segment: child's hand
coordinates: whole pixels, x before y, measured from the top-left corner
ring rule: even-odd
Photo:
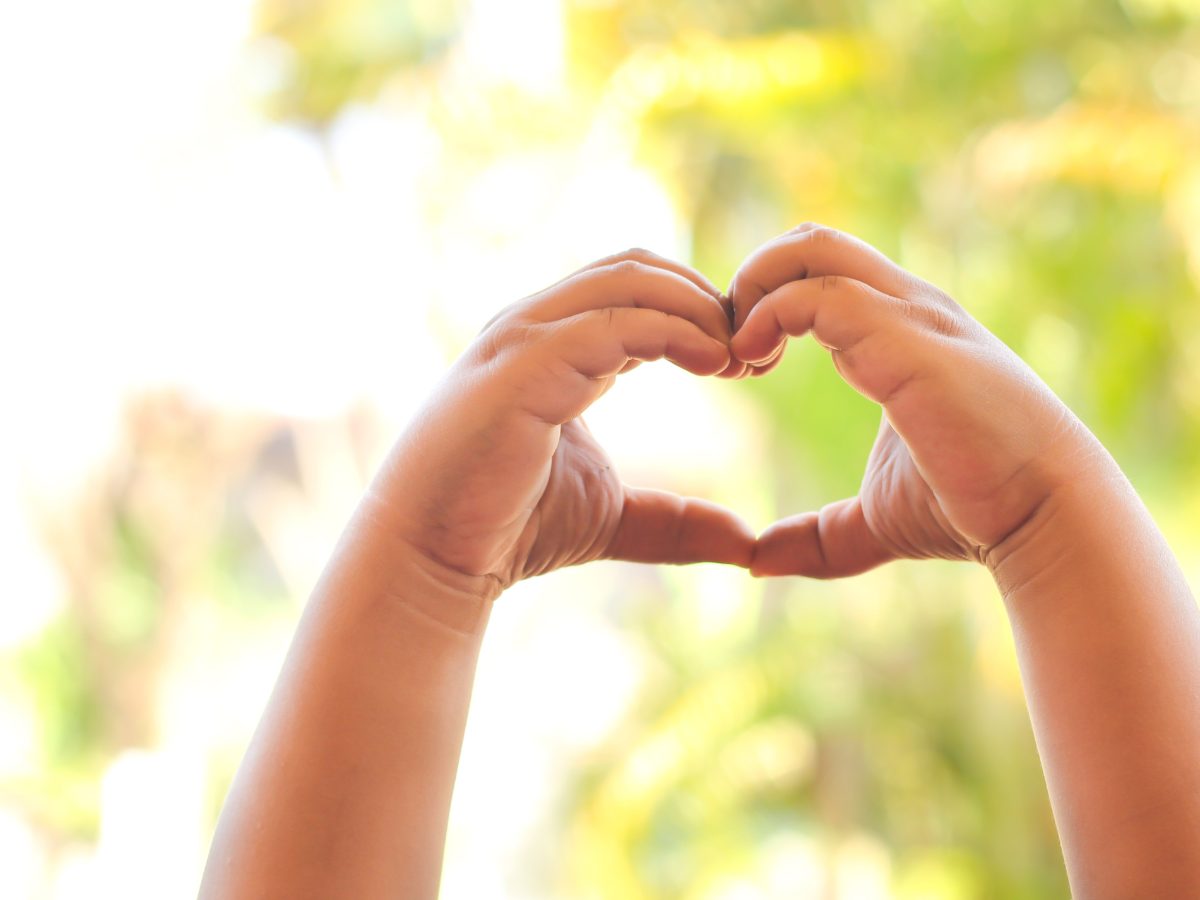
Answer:
[[[874,249],[843,233],[806,224],[761,247],[740,267],[730,291],[735,310],[735,334],[731,346],[735,356],[764,370],[776,363],[787,337],[808,333],[829,350],[840,374],[859,392],[883,406],[883,418],[858,496],[777,523],[760,536],[752,569],[755,575],[801,574],[813,577],[839,577],[857,573],[894,558],[971,558],[986,561],[1006,539],[1017,534],[1080,467],[1104,452],[1087,430],[1019,358],[940,290],[904,271]],[[803,416],[804,398],[796,397],[797,414]]]
[[[597,263],[500,312],[469,347],[398,444],[373,491],[405,541],[438,566],[477,578],[491,593],[523,578],[601,557],[672,564],[707,560],[749,566],[755,541],[752,531],[732,513],[708,502],[625,486],[579,416],[624,373],[642,361],[666,358],[696,375],[720,374],[730,366],[728,311],[717,289],[692,270],[643,251],[632,251]]]

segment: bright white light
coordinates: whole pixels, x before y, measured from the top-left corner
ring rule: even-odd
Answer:
[[[204,773],[197,756],[128,750],[117,758],[106,771],[101,785],[102,811],[98,859],[108,897],[153,900],[191,895],[199,882],[198,849],[202,844],[203,827]]]
[[[45,852],[36,834],[27,822],[15,813],[0,807],[0,896],[15,898],[32,897],[41,883],[46,862]]]
[[[561,83],[564,66],[564,48],[565,42],[561,0],[474,0],[467,21],[463,43],[469,65],[491,80],[511,82],[530,92],[550,91]]]

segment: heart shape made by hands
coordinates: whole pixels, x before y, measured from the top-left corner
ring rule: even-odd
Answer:
[[[870,245],[837,231],[807,222],[756,249],[741,265],[726,297],[695,271],[639,250],[599,262],[502,311],[481,332],[394,450],[377,492],[395,500],[393,531],[439,567],[504,588],[522,578],[603,557],[654,563],[713,561],[742,565],[761,576],[795,574],[821,578],[851,576],[898,557],[986,558],[1034,516],[1056,484],[1074,475],[1055,462],[1079,455],[1082,426],[1022,361],[941,290],[903,270]],[[788,338],[809,334],[826,349],[843,380],[884,410],[858,495],[777,522],[757,537],[735,513],[702,500],[623,485],[581,418],[590,405],[638,361],[665,358],[698,375],[766,375],[777,363]]]

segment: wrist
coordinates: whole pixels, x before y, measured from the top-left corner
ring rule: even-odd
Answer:
[[[355,513],[338,554],[350,568],[364,575],[369,573],[376,589],[362,592],[364,596],[373,595],[380,601],[400,606],[437,625],[461,634],[481,634],[489,617],[492,604],[504,588],[497,578],[489,575],[470,575],[447,565],[406,539],[396,517],[396,509],[369,489]]]
[[[1112,544],[1126,540],[1131,515],[1138,519],[1144,512],[1139,499],[1117,464],[1098,441],[1088,433],[1083,445],[1059,457],[1056,473],[1039,501],[1019,526],[982,554],[982,560],[991,573],[1007,604],[1031,585],[1055,579],[1055,573],[1078,574],[1081,566],[1090,567],[1109,552]]]

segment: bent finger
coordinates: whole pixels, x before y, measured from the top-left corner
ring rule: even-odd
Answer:
[[[754,533],[744,521],[730,510],[707,501],[656,490],[626,487],[624,505],[619,525],[605,553],[606,558],[649,563],[683,564],[708,561],[748,567],[753,557]]]
[[[778,351],[789,336],[799,336],[811,332],[815,340],[830,351],[837,372],[855,391],[887,408],[905,387],[947,365],[955,338],[948,330],[930,327],[929,321],[950,316],[936,307],[888,296],[861,282],[835,275],[789,283],[763,299],[731,342],[731,353],[751,365],[767,370],[778,362]]]
[[[522,313],[536,321],[553,321],[595,309],[618,306],[658,310],[693,322],[714,338],[727,341],[731,333],[729,315],[714,288],[705,289],[689,278],[675,270],[632,259],[625,259],[613,263],[585,270],[527,302]]]
[[[811,331],[819,342],[828,348],[845,350],[855,345],[874,330],[883,327],[896,302],[863,282],[836,276],[826,276],[787,283],[762,299],[732,339],[731,350],[737,358],[754,365],[763,365],[775,359],[788,336],[801,336]]]
[[[757,540],[750,570],[755,577],[794,575],[823,579],[846,577],[867,571],[895,558],[869,528],[859,499],[855,497],[827,505],[820,510],[784,519],[770,526]]]
[[[720,301],[728,303],[728,298],[704,275],[689,265],[663,256],[645,248],[635,247],[592,262],[578,270],[571,277],[595,269],[613,265],[625,261],[634,261],[673,272],[691,281],[699,288]]]
[[[548,422],[559,424],[577,417],[600,396],[613,379],[632,362],[665,359],[696,375],[713,375],[726,369],[730,361],[729,348],[688,320],[651,309],[612,307],[584,312],[560,321],[538,327],[537,350],[514,359],[513,364],[534,375],[516,380],[526,385],[521,403],[530,412]]]
[[[812,223],[805,224],[762,245],[745,260],[735,275],[729,291],[734,312],[734,331],[739,329],[757,303],[764,297],[788,282],[827,275],[839,275],[861,281],[884,293],[899,294],[912,287],[918,280],[872,246],[846,233]]]
[[[654,361],[664,358],[694,374],[711,375],[723,370],[730,361],[729,348],[686,318],[652,309],[624,307],[609,307],[580,313],[560,322],[549,342],[554,352],[576,371],[590,379],[599,379],[616,375],[629,361]]]

